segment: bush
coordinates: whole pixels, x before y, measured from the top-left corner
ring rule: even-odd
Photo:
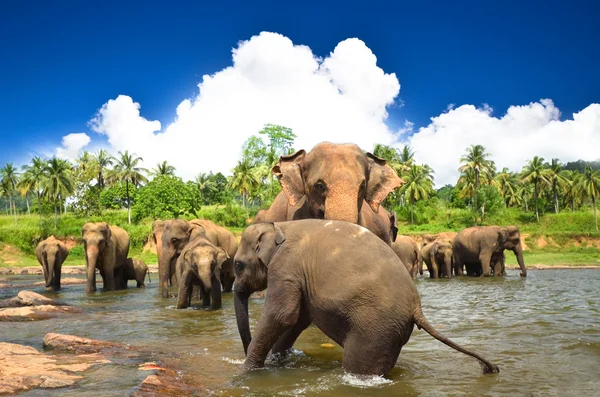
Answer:
[[[182,217],[196,214],[199,206],[200,196],[198,191],[194,184],[185,184],[180,178],[169,176],[160,176],[155,178],[146,185],[138,190],[136,197],[136,201],[132,208],[133,216],[133,220],[137,222],[144,218],[161,219],[166,219]]]

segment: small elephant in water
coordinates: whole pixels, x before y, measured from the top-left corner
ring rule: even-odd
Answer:
[[[103,280],[104,287],[104,291],[112,291],[118,289],[122,289],[126,287],[126,283],[123,276],[123,267],[127,259],[129,250],[130,242],[129,236],[125,230],[117,226],[112,226],[105,222],[100,222],[96,223],[87,223],[82,226],[82,233],[86,262],[87,280],[86,293],[96,292],[96,269],[98,269]]]
[[[422,255],[417,243],[411,238],[407,236],[398,236],[392,244],[392,248],[402,262],[406,267],[413,280],[415,280],[419,269],[422,265]]]
[[[343,368],[351,373],[371,375],[386,375],[395,364],[402,348],[408,341],[415,325],[446,345],[478,359],[484,365],[486,373],[498,372],[498,367],[477,354],[466,350],[442,335],[429,324],[422,312],[419,295],[415,285],[398,257],[385,242],[363,227],[348,222],[308,219],[288,222],[255,224],[246,228],[235,258],[236,276],[234,291],[234,304],[239,332],[247,358],[244,364],[245,370],[263,367],[268,353],[285,355],[302,332],[313,323],[330,338],[344,348]],[[253,339],[250,332],[248,302],[251,293],[267,289],[266,299]]]
[[[430,274],[430,278],[452,278],[453,262],[453,258],[452,243],[448,240],[435,240],[434,242],[427,244],[422,248],[421,253],[423,258],[423,262],[425,263]]]
[[[222,288],[220,280],[220,274],[221,266],[230,258],[226,251],[222,248],[216,246],[204,237],[199,237],[188,243],[177,260],[176,269],[179,286],[177,309],[188,308],[191,304],[193,285],[199,286],[199,291],[203,306],[210,306],[213,310],[221,308],[221,300]]]
[[[463,267],[466,267],[468,275],[475,276],[483,276],[500,275],[505,274],[504,267],[504,251],[508,249],[514,252],[521,270],[520,275],[526,278],[527,272],[523,257],[523,248],[519,228],[515,226],[500,227],[498,226],[477,226],[464,229],[454,239],[453,246],[455,274],[463,276]]]
[[[124,281],[126,286],[128,280],[135,280],[137,283],[137,288],[144,288],[145,286],[144,280],[145,280],[147,274],[149,282],[151,282],[150,274],[149,269],[147,265],[143,260],[137,259],[127,258],[123,271]]]
[[[42,266],[45,279],[45,288],[51,287],[55,291],[59,291],[61,288],[61,268],[69,253],[69,251],[65,244],[52,235],[39,243],[36,249],[36,256],[38,261]]]

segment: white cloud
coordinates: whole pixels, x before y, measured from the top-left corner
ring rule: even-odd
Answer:
[[[233,51],[233,65],[212,75],[205,75],[199,85],[199,93],[196,97],[182,101],[177,108],[176,119],[162,131],[160,122],[147,120],[140,113],[140,105],[127,95],[121,95],[105,104],[91,123],[93,131],[107,136],[112,151],[129,150],[143,157],[146,167],[153,167],[159,161],[166,160],[177,168],[177,173],[187,180],[201,171],[229,172],[237,163],[242,144],[250,135],[256,134],[267,122],[291,127],[297,136],[294,147],[308,150],[320,141],[353,142],[370,151],[376,142],[391,144],[395,137],[385,123],[387,116],[386,106],[392,104],[399,93],[400,85],[394,73],[388,75],[376,65],[377,58],[364,43],[356,38],[340,42],[329,56],[324,59],[317,58],[308,47],[294,44],[286,36],[264,32],[240,43]]]
[[[487,149],[499,169],[506,167],[514,171],[520,171],[526,161],[536,155],[544,157],[548,161],[553,158],[558,158],[564,162],[580,159],[593,160],[600,157],[600,104],[591,104],[580,112],[573,114],[573,120],[560,121],[560,111],[549,98],[523,106],[511,106],[503,117],[494,117],[492,108],[487,105],[480,108],[470,105],[463,105],[432,118],[429,125],[418,130],[408,141],[416,152],[416,160],[431,165],[435,171],[436,185],[455,184],[458,177],[459,158],[471,144],[481,144]]]
[[[62,147],[56,148],[56,156],[62,158],[73,160],[76,158],[80,150],[85,147],[91,142],[91,138],[85,133],[72,133],[67,135],[62,138]]]
[[[600,105],[594,103],[573,116],[573,120],[560,121],[560,112],[549,99],[523,106],[513,106],[501,117],[494,116],[492,108],[486,104],[481,107],[450,104],[425,127],[418,129],[408,120],[398,131],[391,131],[386,123],[388,107],[399,105],[400,84],[395,74],[385,72],[377,66],[377,58],[363,42],[357,39],[344,40],[324,59],[316,57],[308,46],[295,45],[286,36],[264,32],[238,44],[232,51],[232,66],[202,78],[197,96],[182,101],[177,107],[175,120],[166,126],[142,116],[143,108],[128,95],[120,95],[104,104],[90,124],[93,131],[105,135],[111,152],[129,150],[144,158],[146,168],[153,168],[157,162],[166,160],[177,168],[177,174],[188,180],[199,172],[214,171],[228,174],[238,160],[242,143],[251,135],[257,133],[266,122],[292,127],[297,136],[294,148],[310,150],[316,143],[324,141],[357,143],[364,150],[372,150],[374,143],[392,144],[401,147],[404,142],[413,146],[418,161],[430,164],[436,171],[436,186],[457,182],[459,158],[470,144],[482,144],[491,153],[499,168],[506,166],[517,172],[527,160],[538,154],[546,158],[558,157],[564,162],[579,159],[597,159],[600,155]],[[70,134],[63,139],[63,147],[58,152],[71,155],[89,143],[83,136],[75,140]]]

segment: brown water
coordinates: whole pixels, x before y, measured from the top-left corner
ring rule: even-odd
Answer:
[[[600,270],[585,270],[531,270],[526,279],[519,278],[517,271],[510,271],[506,278],[488,279],[417,280],[417,285],[423,301],[423,310],[430,322],[451,339],[482,354],[500,367],[500,374],[484,375],[476,360],[452,350],[416,328],[388,378],[367,377],[361,378],[345,374],[341,366],[343,350],[337,346],[330,350],[319,345],[330,342],[317,328],[311,327],[301,335],[290,358],[282,365],[248,373],[241,373],[237,366],[245,359],[237,331],[231,294],[224,294],[222,311],[208,311],[199,309],[175,310],[175,299],[161,300],[155,282],[145,289],[130,288],[126,291],[85,295],[83,285],[67,286],[61,293],[45,292],[42,286],[32,290],[83,308],[87,314],[29,323],[0,323],[0,341],[26,344],[40,349],[43,337],[48,331],[127,343],[148,348],[157,352],[157,357],[169,356],[180,369],[183,376],[199,377],[212,395],[257,396],[513,396],[600,396]],[[87,372],[84,379],[73,388],[27,392],[26,396],[126,396],[148,374],[137,369],[137,363],[124,360],[114,365],[99,366]],[[250,301],[251,324],[255,325],[264,303],[263,298]],[[39,281],[40,276],[15,276],[10,280]],[[15,295],[17,291],[0,290],[0,298]]]

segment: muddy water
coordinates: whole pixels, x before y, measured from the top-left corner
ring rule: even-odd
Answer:
[[[403,349],[396,366],[387,378],[360,378],[348,375],[341,369],[342,348],[323,348],[321,344],[331,342],[317,329],[311,326],[297,341],[294,352],[285,364],[245,374],[237,369],[244,357],[236,326],[231,294],[226,294],[220,312],[197,309],[174,310],[175,299],[160,300],[156,282],[146,288],[85,296],[84,285],[67,286],[61,293],[45,292],[41,286],[32,290],[83,308],[86,315],[28,323],[0,323],[0,340],[24,344],[40,348],[43,337],[48,331],[121,342],[149,348],[161,357],[169,357],[181,370],[182,376],[200,378],[211,394],[241,396],[456,396],[600,396],[600,270],[531,270],[527,279],[520,278],[517,271],[509,271],[508,277],[500,279],[417,280],[425,315],[442,332],[455,341],[481,353],[500,367],[501,374],[484,376],[478,363],[473,359],[451,349],[415,328],[411,339]],[[30,396],[127,396],[146,374],[137,370],[137,364],[123,360],[116,365],[102,366],[90,370],[76,388],[24,393]],[[251,324],[255,325],[264,303],[263,298],[250,301]],[[39,281],[40,276],[15,276],[10,280]],[[0,298],[14,295],[18,291],[0,290]]]

